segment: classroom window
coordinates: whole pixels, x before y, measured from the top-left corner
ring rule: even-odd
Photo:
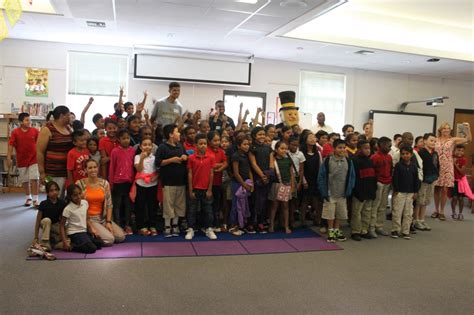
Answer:
[[[312,114],[311,122],[314,127],[317,123],[317,113],[324,112],[326,117],[326,124],[332,127],[335,132],[339,132],[344,124],[345,112],[346,86],[346,80],[345,75],[341,74],[306,71],[300,71],[300,83],[299,102],[300,112]]]
[[[266,108],[266,93],[256,92],[240,91],[228,90],[224,90],[224,103],[226,107],[226,115],[232,118],[237,126],[238,122],[238,116],[240,107],[240,103],[243,103],[242,114],[243,119],[246,110],[250,110],[246,120],[249,123],[254,119],[258,108],[262,108],[265,112]],[[258,119],[261,121],[261,118]]]
[[[75,113],[78,120],[82,111],[90,97],[94,97],[94,101],[85,118],[85,127],[91,130],[95,128],[92,123],[92,116],[97,113],[101,113],[105,117],[113,113],[113,104],[117,102],[120,88],[123,85],[125,93],[127,93],[128,74],[128,55],[107,54],[83,52],[68,52],[68,73],[67,104],[71,111]]]

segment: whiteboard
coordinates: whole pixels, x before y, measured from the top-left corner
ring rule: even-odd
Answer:
[[[159,55],[135,54],[134,65],[134,78],[142,79],[195,82],[234,85],[250,85],[251,71],[251,63],[242,61],[216,60],[202,58],[182,57]]]
[[[433,114],[425,114],[413,113],[370,110],[369,115],[370,119],[373,119],[374,129],[374,137],[381,138],[379,137],[386,136],[393,140],[393,135],[398,133],[401,134],[405,132],[411,132],[414,137],[422,136],[426,133],[435,133],[436,128],[437,116]]]

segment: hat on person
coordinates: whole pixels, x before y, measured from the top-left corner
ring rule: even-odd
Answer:
[[[296,93],[293,91],[284,91],[279,93],[280,102],[282,107],[278,110],[280,111],[293,109],[291,110],[299,110],[299,107],[295,106]]]

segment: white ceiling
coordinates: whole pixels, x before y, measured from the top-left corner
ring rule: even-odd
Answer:
[[[356,55],[352,53],[363,48],[305,40],[285,38],[274,36],[275,31],[295,22],[304,14],[306,20],[320,11],[329,4],[339,2],[335,0],[306,0],[307,6],[303,8],[290,8],[280,6],[281,0],[273,0],[265,7],[237,29],[233,29],[269,0],[260,0],[255,4],[240,3],[233,0],[55,0],[51,1],[60,15],[49,15],[28,13],[24,12],[19,23],[9,32],[9,38],[120,46],[148,45],[175,46],[247,53],[258,58],[263,58],[374,70],[423,75],[474,81],[474,66],[472,62],[449,59],[443,59],[437,63],[427,63],[426,58],[435,57],[378,50],[371,56]],[[413,16],[419,16],[418,10],[425,10],[427,18],[440,12],[451,23],[472,24],[472,3],[470,13],[455,15],[450,13],[450,6],[414,6]],[[86,20],[104,21],[108,26],[104,29],[86,27]],[[400,0],[401,3],[426,2],[413,0],[407,1]],[[447,1],[431,0],[432,4]],[[386,2],[389,6],[391,1],[377,0]],[[451,0],[450,3],[463,0]],[[363,0],[369,5],[370,0]],[[374,4],[374,10],[379,9]]]

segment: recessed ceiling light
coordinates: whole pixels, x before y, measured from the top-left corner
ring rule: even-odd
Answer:
[[[250,4],[255,4],[259,1],[257,0],[235,0],[235,2],[245,3]]]
[[[105,22],[93,21],[86,21],[87,25],[87,26],[91,27],[104,28],[106,27],[106,23]]]
[[[354,54],[365,55],[371,55],[375,53],[374,51],[368,50],[361,50],[354,52]]]
[[[438,62],[441,60],[438,58],[431,58],[426,61],[428,62]]]
[[[303,47],[296,47],[297,50],[303,50],[305,48]]]
[[[412,63],[411,62],[410,60],[404,60],[403,63],[408,64]]]
[[[289,8],[303,8],[307,7],[307,5],[306,1],[302,0],[284,0],[280,2],[280,6],[282,7]]]

